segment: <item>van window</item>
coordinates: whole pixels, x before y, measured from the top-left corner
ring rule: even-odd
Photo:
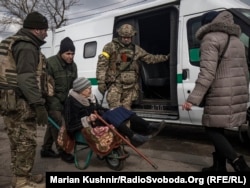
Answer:
[[[246,54],[249,68],[250,66],[250,56],[249,58],[250,51],[250,47],[249,49],[250,43],[250,10],[246,9],[233,9],[231,10],[234,15],[234,19],[235,23],[239,25],[241,29],[241,33],[240,38],[244,45],[246,50]]]
[[[196,39],[195,34],[197,30],[201,27],[201,17],[191,18],[187,23],[187,29],[188,39],[189,53],[189,57],[191,65],[198,66],[200,66],[200,44],[199,40]]]
[[[96,56],[97,46],[97,42],[95,41],[91,42],[89,42],[84,44],[83,53],[83,57],[86,58],[92,58]]]

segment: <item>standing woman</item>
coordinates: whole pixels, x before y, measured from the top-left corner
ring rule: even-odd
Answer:
[[[225,136],[224,129],[229,128],[233,128],[241,126],[246,120],[247,105],[249,98],[248,90],[249,84],[249,76],[244,44],[239,39],[241,32],[240,27],[234,23],[233,16],[230,12],[226,11],[218,12],[212,11],[202,15],[202,25],[198,30],[196,34],[197,39],[201,41],[201,49],[200,72],[196,81],[196,85],[186,101],[181,107],[185,110],[191,110],[192,105],[199,105],[206,93],[204,111],[202,118],[202,123],[205,127],[205,131],[212,142],[216,151],[213,154],[213,165],[210,167],[201,169],[203,172],[212,171],[227,171],[226,166],[226,161],[228,161],[233,167],[235,171],[250,171],[250,169],[242,156],[239,156]],[[226,45],[228,38],[229,40],[229,44],[219,65],[218,61],[219,57],[221,56],[222,52]]]

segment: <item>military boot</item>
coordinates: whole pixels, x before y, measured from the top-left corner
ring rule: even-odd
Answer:
[[[28,180],[30,179],[26,177],[16,177],[16,182],[14,187],[17,188],[45,188],[45,183],[40,184],[34,183]]]
[[[29,177],[29,179],[31,182],[40,183],[42,182],[44,178],[42,174],[31,174]],[[17,177],[16,179],[16,176],[13,176],[12,179],[11,183],[12,187],[15,187]]]
[[[202,169],[202,172],[227,172],[226,165],[226,158],[220,156],[215,152],[211,153],[213,154],[213,165],[211,167],[207,167]]]
[[[43,174],[31,174],[30,177],[30,181],[32,182],[39,183],[43,182],[44,178]]]

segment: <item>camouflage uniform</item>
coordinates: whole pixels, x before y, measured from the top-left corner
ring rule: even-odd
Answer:
[[[40,46],[44,44],[45,42],[35,36],[24,28],[23,28],[18,31],[17,36],[24,36],[28,37],[30,41],[23,40],[19,41],[13,48],[13,57],[17,63],[17,83],[18,89],[15,96],[16,104],[15,110],[10,111],[4,114],[2,114],[10,142],[11,156],[11,169],[14,175],[20,177],[29,177],[34,163],[37,143],[36,142],[36,116],[35,105],[44,105],[45,101],[44,97],[48,94],[48,79],[46,69],[47,63],[44,57],[40,51]]]
[[[167,55],[153,55],[148,53],[143,49],[137,45],[130,43],[129,45],[125,45],[121,42],[120,37],[131,37],[135,34],[135,30],[131,29],[132,26],[128,24],[124,24],[118,30],[119,38],[115,38],[109,43],[104,46],[102,54],[99,55],[96,73],[98,84],[99,91],[103,94],[108,90],[107,97],[107,101],[109,105],[109,108],[115,108],[113,107],[123,106],[128,109],[131,109],[132,102],[138,98],[139,94],[139,63],[142,61],[150,64],[162,62],[169,60]]]

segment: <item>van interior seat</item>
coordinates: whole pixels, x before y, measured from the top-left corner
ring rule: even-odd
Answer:
[[[165,62],[153,64],[148,64],[144,62],[142,62],[141,65],[141,77],[142,81],[145,85],[146,86],[150,87],[152,86],[157,87],[161,87],[167,85],[169,81],[169,75],[168,64]]]

